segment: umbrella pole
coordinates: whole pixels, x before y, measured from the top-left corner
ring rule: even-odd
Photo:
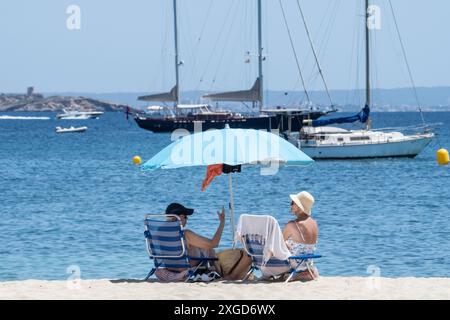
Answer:
[[[234,249],[235,245],[235,241],[234,214],[234,202],[232,186],[232,173],[229,173],[229,190],[230,200],[229,204],[230,214],[230,220],[232,239],[232,246]]]

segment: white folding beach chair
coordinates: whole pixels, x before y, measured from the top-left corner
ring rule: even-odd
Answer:
[[[244,280],[255,270],[260,270],[264,275],[269,276],[278,277],[289,274],[285,282],[289,282],[295,274],[303,270],[305,264],[310,274],[314,278],[310,263],[313,259],[322,257],[320,255],[312,254],[307,254],[296,256],[291,255],[283,239],[282,233],[277,220],[274,217],[266,215],[254,215],[242,214],[239,219],[236,233],[245,250],[252,260],[252,266]]]

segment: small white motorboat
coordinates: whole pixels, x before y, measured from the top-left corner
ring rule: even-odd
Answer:
[[[83,132],[87,130],[87,127],[85,126],[79,127],[75,127],[71,126],[70,128],[66,128],[60,127],[59,126],[55,128],[56,133],[61,133],[78,132]]]
[[[63,108],[63,113],[59,114],[56,115],[56,118],[60,120],[62,119],[67,120],[78,120],[95,119],[99,118],[103,113],[102,111],[68,111],[64,109]]]

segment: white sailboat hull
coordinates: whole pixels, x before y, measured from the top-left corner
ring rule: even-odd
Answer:
[[[310,146],[300,144],[300,149],[309,156],[314,159],[351,159],[372,158],[395,157],[415,157],[431,142],[433,135],[431,134],[424,134],[411,137],[402,141],[384,142],[373,142],[361,144],[322,145]]]

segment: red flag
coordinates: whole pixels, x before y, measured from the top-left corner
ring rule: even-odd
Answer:
[[[214,177],[218,176],[222,174],[222,169],[223,165],[221,164],[216,164],[214,165],[209,165],[207,168],[206,176],[202,183],[202,187],[201,191],[203,192],[206,188],[212,181],[214,178]]]

